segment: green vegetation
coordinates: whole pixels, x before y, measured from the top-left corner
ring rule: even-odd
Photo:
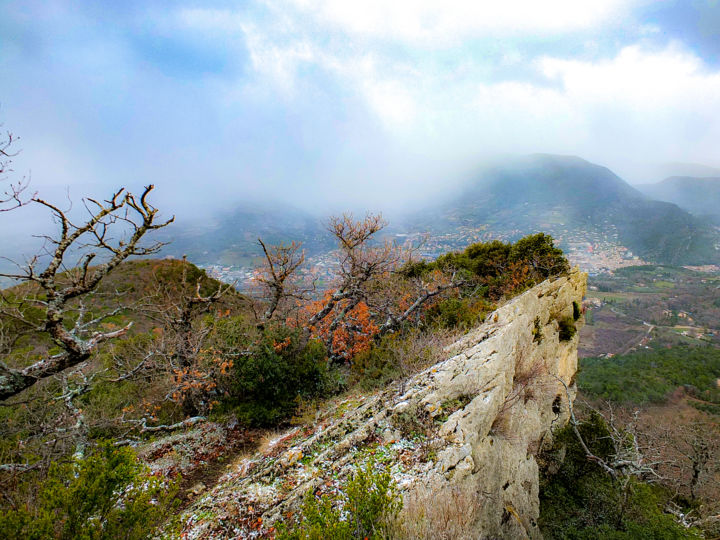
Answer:
[[[576,321],[580,318],[582,314],[582,310],[580,305],[577,301],[573,301],[572,306],[573,304],[573,320]]]
[[[568,341],[572,339],[577,333],[577,329],[575,324],[575,320],[571,317],[567,317],[558,320],[559,334],[559,341]]]
[[[310,323],[314,314],[322,313],[332,292],[323,298],[298,302],[295,296],[283,297],[275,316],[265,314],[267,305],[231,291],[212,299],[224,286],[186,261],[129,261],[99,282],[96,293],[71,299],[62,323],[68,329],[81,321],[79,312],[110,336],[72,369],[40,380],[9,406],[0,408],[0,454],[7,467],[0,478],[10,486],[2,496],[0,538],[144,538],[166,518],[174,487],[164,488],[164,477],[152,478],[130,450],[119,447],[133,441],[143,445],[157,433],[171,432],[212,420],[237,419],[238,429],[283,426],[306,405],[333,395],[352,384],[370,390],[411,374],[435,362],[447,337],[478,324],[502,297],[509,297],[569,267],[549,236],[538,234],[510,244],[497,243],[477,244],[437,262],[407,266],[402,273],[378,276],[354,297],[332,307],[333,316]],[[335,499],[307,497],[304,515],[290,538],[338,537],[383,538],[386,524],[400,509],[400,498],[388,472],[374,463],[356,473]],[[38,290],[34,284],[22,284],[7,292],[0,326],[4,327],[3,361],[16,370],[59,350],[58,341],[38,332],[42,313],[24,301]],[[432,418],[416,415],[406,418],[401,430],[421,439],[434,427]],[[201,470],[200,460],[176,454],[163,471],[177,467],[187,476]],[[49,463],[65,463],[76,448],[97,446],[101,440],[108,441],[85,459],[47,468]],[[428,302],[410,316],[400,316],[417,300],[418,290],[424,290]],[[10,471],[25,464],[37,467],[19,480]],[[390,332],[379,333],[390,313],[399,318]],[[114,310],[121,290],[124,302],[143,308]],[[446,415],[464,404],[461,399],[444,404]],[[389,304],[388,314],[375,309],[382,302]],[[162,460],[167,454],[149,456],[148,460]],[[340,344],[347,357],[335,354]],[[421,284],[414,277],[430,278]]]
[[[580,360],[580,372],[578,378],[578,386],[587,395],[620,403],[633,403],[640,404],[648,402],[663,403],[669,394],[682,385],[690,394],[709,402],[720,403],[720,390],[716,382],[720,376],[720,350],[712,347],[676,347],[671,349],[662,349],[646,351],[613,358],[588,358]]]
[[[673,497],[664,488],[642,482],[632,477],[614,480],[594,462],[589,461],[570,425],[556,432],[552,449],[539,456],[544,465],[540,484],[540,529],[546,539],[600,540],[666,540],[702,538],[697,530],[684,528],[674,520],[673,516],[663,513],[664,506]],[[594,413],[587,421],[580,424],[579,431],[593,454],[606,461],[610,460],[614,451],[609,430],[602,417]]]
[[[115,448],[109,444],[104,444],[88,457],[67,463],[53,465],[35,495],[33,504],[20,504],[17,508],[0,511],[0,537],[7,538],[82,540],[98,540],[141,539],[151,537],[153,528],[165,520],[173,507],[172,501],[177,490],[177,485],[164,486],[160,479],[150,474],[147,468],[139,462],[130,448]],[[32,490],[36,485],[27,487]]]
[[[295,414],[300,400],[327,396],[337,392],[341,387],[340,375],[337,369],[332,368],[327,361],[327,352],[321,341],[304,338],[300,330],[280,326],[266,329],[257,340],[248,340],[246,332],[239,332],[239,327],[245,324],[243,318],[218,321],[216,341],[219,355],[233,361],[226,380],[220,384],[226,387],[226,396],[222,402],[221,411],[232,410],[243,423],[252,426],[270,426],[275,425]]]
[[[469,329],[478,324],[493,306],[481,298],[471,298],[447,298],[431,306],[426,313],[426,319],[428,324],[437,326],[448,329]]]
[[[408,265],[402,271],[408,277],[417,277],[438,269],[443,270],[455,270],[463,273],[474,290],[485,297],[496,300],[503,296],[512,296],[554,275],[559,275],[570,269],[561,249],[555,247],[552,237],[543,233],[525,236],[513,244],[496,241],[472,244],[463,251],[451,253],[441,256],[433,263],[421,262]]]
[[[352,476],[340,488],[339,492],[318,497],[311,491],[306,494],[299,518],[295,524],[285,523],[279,527],[278,540],[341,540],[362,539],[377,540],[386,538],[391,523],[402,508],[402,498],[392,477],[388,466],[379,463],[371,457],[364,465],[357,468]]]

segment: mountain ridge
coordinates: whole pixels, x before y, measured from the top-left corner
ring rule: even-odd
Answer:
[[[710,216],[716,224],[720,224],[720,175],[707,177],[689,176],[671,176],[659,182],[650,184],[643,184],[636,186],[639,190],[648,196],[658,200],[674,203],[692,214],[698,216]]]
[[[581,232],[599,232],[608,238],[613,238],[645,259],[670,264],[695,264],[718,261],[718,233],[705,223],[674,204],[650,199],[607,168],[574,156],[558,156],[550,154],[534,154],[511,161],[492,165],[479,172],[456,197],[440,206],[416,213],[407,223],[406,227],[427,230],[439,235],[459,226],[481,228],[512,237],[541,230],[565,237]]]

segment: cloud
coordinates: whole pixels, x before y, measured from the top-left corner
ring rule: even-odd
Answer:
[[[638,154],[649,159],[711,160],[720,136],[720,118],[711,112],[720,110],[720,71],[711,69],[697,56],[675,42],[662,49],[655,50],[636,45],[623,48],[615,57],[594,62],[543,57],[538,63],[541,70],[546,76],[560,84],[560,92],[569,109],[585,117],[591,132],[587,134],[589,140],[602,147],[614,158],[624,154]]]
[[[62,18],[9,15],[0,25],[24,27],[10,35],[42,35],[42,43],[27,50],[19,46],[0,50],[0,65],[10,76],[3,87],[2,120],[23,138],[20,171],[32,170],[35,184],[74,185],[73,193],[101,195],[119,185],[157,183],[157,192],[175,211],[211,214],[218,205],[260,195],[278,197],[315,209],[324,201],[340,207],[414,202],[444,190],[452,179],[474,168],[486,154],[505,152],[547,152],[577,154],[625,172],[631,161],[715,161],[720,134],[718,69],[681,43],[662,43],[663,35],[632,16],[643,0],[446,3],[441,8],[429,1],[353,2],[257,0],[235,8],[209,5],[157,4],[110,21],[103,16],[64,10]]]
[[[534,33],[546,34],[577,31],[601,25],[613,18],[622,17],[640,3],[636,0],[547,0],[540,2],[535,0],[450,0],[440,4],[434,0],[366,0],[362,2],[352,2],[333,0],[290,0],[288,3],[303,13],[308,14],[321,23],[352,35],[411,42],[421,46],[445,45],[459,41],[487,35]]]

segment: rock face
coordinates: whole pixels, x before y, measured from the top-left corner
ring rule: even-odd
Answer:
[[[186,513],[184,533],[190,538],[259,537],[287,513],[296,509],[307,490],[331,491],[348,475],[367,447],[393,460],[392,472],[407,502],[416,493],[448,493],[454,490],[477,495],[465,533],[468,538],[541,538],[537,523],[539,513],[537,452],[550,441],[552,430],[568,422],[568,399],[574,399],[577,362],[577,335],[560,329],[574,319],[573,303],[581,304],[586,285],[586,275],[574,269],[568,276],[541,283],[491,313],[485,322],[447,349],[449,358],[377,395],[342,402],[323,419],[308,429],[299,428],[277,438],[263,453],[242,461]]]

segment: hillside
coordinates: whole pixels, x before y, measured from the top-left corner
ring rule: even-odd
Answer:
[[[465,227],[514,236],[542,229],[565,242],[584,234],[594,234],[624,245],[644,259],[669,264],[699,264],[718,260],[717,232],[676,205],[649,199],[606,168],[588,162],[578,157],[537,154],[499,163],[485,169],[458,194],[442,205],[425,209],[408,219],[408,228],[428,230],[433,234],[442,234]]]
[[[697,216],[706,216],[711,218],[716,224],[720,223],[720,177],[702,177],[674,176],[657,183],[637,185],[638,190],[650,197],[658,200],[672,203]]]
[[[563,337],[559,320],[573,317],[573,302],[578,303],[584,294],[586,275],[576,271],[566,276],[544,282],[490,314],[486,322],[446,349],[446,359],[399,384],[393,384],[380,393],[344,401],[336,411],[331,409],[309,426],[298,427],[276,437],[264,451],[250,455],[230,466],[217,485],[197,500],[183,515],[181,536],[198,539],[266,537],[288,516],[298,515],[304,495],[311,490],[331,497],[362,463],[375,459],[386,466],[407,504],[390,534],[396,538],[438,538],[455,530],[460,538],[542,538],[538,524],[539,511],[537,455],[551,428],[568,422],[568,400],[574,396],[574,379],[577,363],[577,337]],[[445,521],[435,522],[443,511],[436,503],[445,506]],[[439,501],[427,494],[442,495]],[[363,538],[355,535],[332,538]]]
[[[201,294],[207,295],[224,285],[190,263],[175,259],[145,259],[125,261],[103,279],[94,292],[71,302],[71,309],[75,311],[82,309],[89,315],[117,311],[117,313],[103,319],[100,326],[104,329],[120,328],[132,322],[128,336],[133,337],[147,333],[158,326],[158,311],[178,308],[182,294],[192,296],[195,291],[195,285],[199,282]],[[249,315],[251,311],[249,300],[230,288],[225,295],[213,306],[216,311],[228,310]],[[42,336],[35,331],[25,332],[18,343],[25,348],[32,344],[45,351],[50,350],[53,345],[48,336]],[[0,290],[4,299],[34,296],[37,286],[25,283]],[[16,329],[12,319],[0,313],[0,327],[10,334]],[[10,366],[27,363],[27,358],[23,355],[8,354],[5,360]],[[183,268],[186,276],[186,285],[182,284]],[[0,353],[8,352],[0,348]]]

